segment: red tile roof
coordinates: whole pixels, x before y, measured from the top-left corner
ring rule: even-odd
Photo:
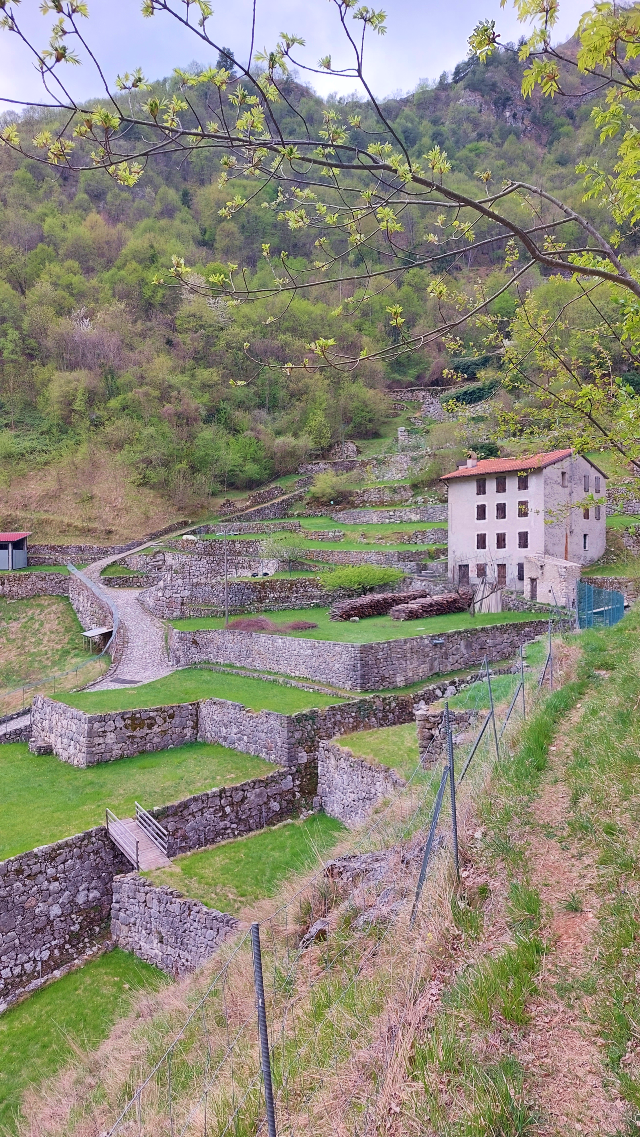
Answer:
[[[23,538],[30,536],[31,532],[0,532],[0,542],[5,543],[11,543]]]
[[[546,453],[540,453],[529,457],[479,460],[475,466],[464,466],[448,474],[442,476],[441,480],[466,477],[475,477],[486,475],[541,469],[556,462],[570,457],[573,452],[570,448]]]

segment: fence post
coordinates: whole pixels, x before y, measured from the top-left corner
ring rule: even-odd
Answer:
[[[277,1137],[271,1070],[264,991],[259,924],[254,922],[250,928],[252,947],[254,978],[258,1019],[259,1037],[267,1122],[268,1137]]]
[[[498,761],[500,756],[499,749],[499,743],[496,723],[492,689],[488,657],[485,657],[485,662],[488,686],[490,705],[490,709],[492,721],[496,754],[496,758]]]
[[[457,820],[454,754],[453,738],[449,714],[448,701],[445,705],[445,716],[450,792],[451,805],[452,833],[454,858],[457,880],[460,881],[458,839]]]
[[[520,676],[522,695],[522,699],[523,719],[526,719],[525,685],[524,662],[523,648],[520,644]]]
[[[549,648],[548,652],[549,664],[549,669],[550,691],[553,691],[553,668],[552,645],[552,623],[550,618],[549,621]]]

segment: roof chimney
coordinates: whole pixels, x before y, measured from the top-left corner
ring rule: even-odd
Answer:
[[[467,467],[472,468],[476,466],[478,461],[476,452],[470,452],[469,456],[466,463]]]

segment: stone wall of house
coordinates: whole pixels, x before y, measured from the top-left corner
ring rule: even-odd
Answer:
[[[481,664],[486,656],[490,662],[515,657],[521,644],[527,643],[544,633],[544,623],[535,620],[476,627],[467,631],[442,633],[439,637],[426,635],[364,644],[352,644],[216,629],[188,632],[171,629],[169,635],[169,657],[177,667],[205,661],[240,665],[255,670],[264,670],[328,682],[346,690],[365,691],[404,686],[432,676]],[[571,626],[560,622],[558,628]]]
[[[186,898],[177,891],[167,887],[155,887],[150,881],[135,872],[114,878],[113,887],[113,900],[111,912],[111,935],[115,945],[158,967],[169,975],[178,976],[195,969],[207,961],[221,945],[238,928],[238,921],[232,916],[207,907],[199,901]]]
[[[299,815],[302,811],[312,809],[317,795],[317,762],[311,761],[278,771],[264,778],[251,780],[234,786],[215,789],[150,811],[168,833],[168,854],[171,859],[180,854],[242,836]]]
[[[318,757],[318,796],[325,812],[350,827],[356,826],[364,822],[375,806],[401,789],[406,783],[392,770],[386,766],[367,762],[353,755],[351,750],[330,741],[320,742]]]
[[[234,614],[328,606],[336,599],[335,594],[324,589],[318,577],[310,576],[275,580],[270,577],[253,579],[231,579],[228,588],[229,613]],[[225,606],[225,589],[223,580],[202,579],[202,574],[170,572],[141,596],[141,603],[158,618],[173,619],[201,616],[223,616]],[[340,599],[352,595],[350,591],[340,589]]]
[[[98,827],[75,836],[19,855],[0,863],[0,1010],[66,965],[83,956],[107,935],[112,903],[114,875],[128,871],[128,863],[108,837],[104,827]]]
[[[448,521],[448,510],[447,505],[437,505],[417,506],[386,509],[349,509],[339,512],[335,512],[330,515],[333,521],[340,521],[350,524],[369,524]]]
[[[88,714],[42,695],[35,695],[32,707],[32,730],[30,746],[36,753],[51,749],[60,760],[81,767],[112,761],[147,751],[155,751],[195,741],[198,733],[198,703],[190,703],[100,714]]]
[[[30,599],[36,596],[48,595],[69,596],[69,585],[70,577],[65,574],[54,572],[23,572],[12,572],[0,573],[0,599],[11,600],[17,600]]]

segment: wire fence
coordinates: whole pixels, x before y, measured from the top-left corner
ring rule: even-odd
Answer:
[[[509,704],[494,699],[495,678],[486,663],[482,689],[473,693],[478,712],[472,733],[454,734],[455,722],[445,704],[445,754],[434,740],[433,751],[418,763],[407,780],[350,840],[348,851],[320,867],[274,911],[241,934],[165,1050],[149,1063],[148,1050],[128,1068],[127,1082],[120,1087],[123,1103],[104,1137],[247,1137],[258,1133],[274,1137],[308,1137],[347,1131],[362,1137],[379,1132],[376,1120],[388,1109],[395,1070],[415,1026],[417,979],[424,964],[424,945],[453,892],[464,895],[464,843],[459,847],[458,824],[464,827],[476,793],[496,761],[506,760],[529,706],[553,667],[552,641],[538,675],[520,653]]]

